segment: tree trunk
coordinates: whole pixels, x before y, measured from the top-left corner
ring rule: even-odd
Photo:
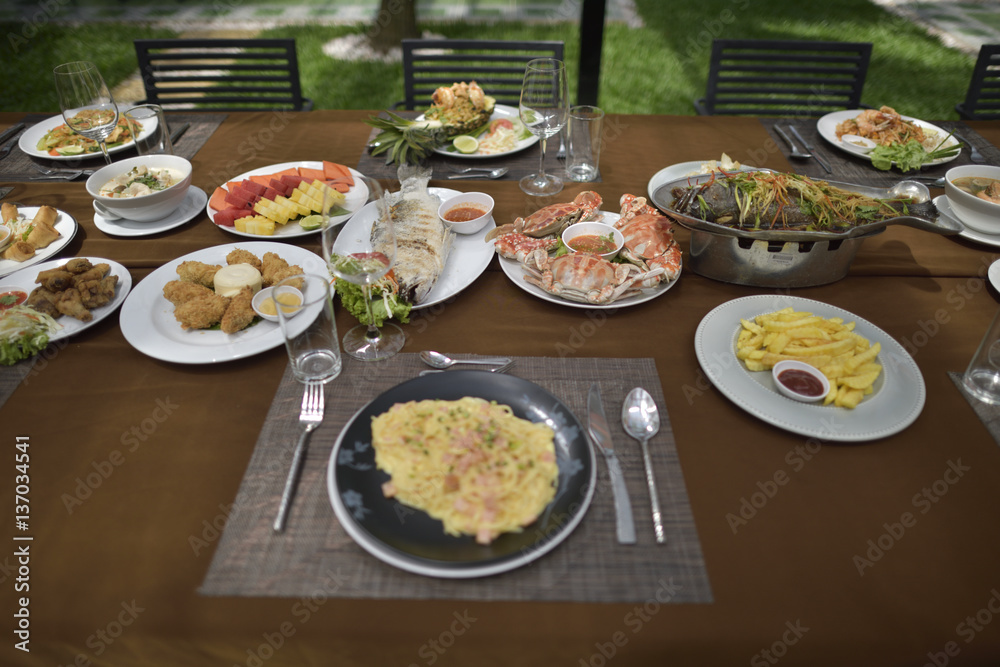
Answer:
[[[371,27],[368,34],[372,47],[384,53],[393,47],[399,47],[402,39],[419,37],[415,13],[416,0],[380,0],[380,7],[374,23]]]

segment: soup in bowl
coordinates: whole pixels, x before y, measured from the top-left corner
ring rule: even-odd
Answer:
[[[985,165],[965,165],[948,170],[945,177],[945,191],[949,204],[962,223],[972,229],[989,234],[1000,234],[1000,198],[990,198],[1000,191],[1000,167]]]
[[[107,217],[116,217],[143,222],[159,220],[174,212],[181,204],[186,196],[192,180],[192,165],[186,158],[172,155],[147,155],[122,160],[99,170],[88,178],[86,185],[89,194],[94,198],[96,208]]]

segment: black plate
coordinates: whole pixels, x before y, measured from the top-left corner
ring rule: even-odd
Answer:
[[[385,562],[408,571],[437,577],[460,578],[483,576],[510,570],[532,561],[551,550],[571,533],[587,510],[593,495],[596,472],[594,456],[583,426],[565,405],[539,386],[520,378],[483,371],[449,371],[416,378],[385,391],[355,414],[342,431],[334,447],[328,467],[328,489],[334,510],[345,530],[364,549]],[[556,496],[537,521],[518,533],[503,533],[489,545],[478,545],[472,536],[455,537],[445,534],[442,522],[382,495],[382,485],[390,476],[376,468],[370,428],[371,418],[388,410],[395,403],[424,399],[456,400],[469,395],[509,405],[516,416],[534,422],[544,422],[554,429],[559,478]]]

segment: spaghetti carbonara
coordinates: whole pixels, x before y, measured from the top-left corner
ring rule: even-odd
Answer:
[[[377,466],[392,477],[383,486],[383,493],[443,521],[446,534],[473,534],[479,544],[488,544],[502,532],[517,532],[534,521],[554,496],[558,477],[553,431],[547,425],[529,422],[513,415],[509,407],[473,397],[466,397],[455,401],[427,400],[396,404],[386,412],[373,418],[371,428]]]

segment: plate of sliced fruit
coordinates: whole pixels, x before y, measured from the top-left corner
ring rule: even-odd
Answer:
[[[312,234],[320,231],[320,225],[315,216],[332,201],[330,221],[335,224],[346,220],[367,202],[368,190],[361,173],[349,167],[328,161],[298,161],[270,165],[243,173],[216,188],[207,202],[207,213],[212,222],[229,233],[252,238],[267,236],[291,238]]]

